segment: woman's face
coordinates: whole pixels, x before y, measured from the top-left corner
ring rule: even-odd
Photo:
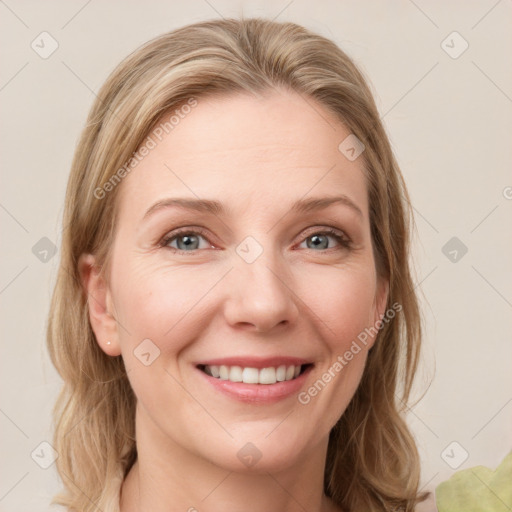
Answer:
[[[262,97],[243,95],[197,98],[197,104],[169,130],[151,136],[157,143],[120,185],[118,226],[112,249],[111,274],[105,298],[106,308],[117,321],[109,333],[106,320],[92,321],[100,346],[111,355],[121,354],[138,401],[137,434],[154,440],[162,450],[192,454],[238,472],[253,465],[262,470],[286,468],[317,450],[347,406],[360,381],[372,337],[361,343],[357,336],[374,325],[384,312],[388,287],[377,279],[373,255],[363,157],[353,159],[349,138],[339,150],[339,146],[351,133],[317,102],[287,91],[274,91]]]

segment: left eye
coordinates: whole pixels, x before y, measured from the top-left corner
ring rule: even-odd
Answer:
[[[314,233],[308,236],[302,243],[306,243],[306,248],[311,249],[324,249],[322,250],[330,249],[330,239],[334,239],[340,246],[345,247],[349,247],[349,243],[347,239],[335,231],[329,230]]]

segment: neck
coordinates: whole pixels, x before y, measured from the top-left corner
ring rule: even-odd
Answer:
[[[329,512],[337,510],[323,492],[323,484],[327,439],[289,467],[275,471],[262,469],[258,472],[234,472],[218,466],[174,442],[152,423],[147,416],[142,419],[137,406],[137,445],[138,457],[122,485],[120,507],[120,512],[141,512],[147,510],[154,512],[167,512],[171,509],[192,512],[224,512],[232,510],[243,510],[247,512],[302,512],[306,511]]]

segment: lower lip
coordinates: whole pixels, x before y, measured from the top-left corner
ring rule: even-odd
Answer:
[[[198,368],[196,369],[215,389],[228,396],[239,401],[247,403],[258,403],[267,404],[276,402],[298,393],[301,388],[304,384],[307,377],[313,366],[308,366],[305,371],[296,378],[289,381],[276,382],[275,384],[255,384],[237,383],[226,380],[222,380],[208,375]]]

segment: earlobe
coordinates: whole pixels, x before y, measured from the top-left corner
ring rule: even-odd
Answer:
[[[99,266],[96,264],[96,260],[94,256],[90,254],[82,254],[79,259],[78,267],[82,288],[87,298],[88,307],[91,326],[95,334],[97,342],[101,349],[108,355],[113,356],[117,356],[121,354],[120,346],[119,344],[117,323],[111,311],[109,311],[109,304],[111,304],[111,293]]]

